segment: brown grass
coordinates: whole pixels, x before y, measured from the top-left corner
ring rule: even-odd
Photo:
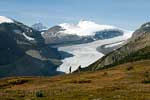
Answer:
[[[90,72],[78,73],[67,75],[58,76],[52,77],[43,77],[17,78],[1,79],[0,82],[0,100],[149,100],[150,96],[150,83],[145,84],[143,81],[144,79],[148,79],[150,70],[150,61],[148,60],[146,61],[136,62],[134,63],[130,63],[118,66],[112,68],[94,72]],[[38,97],[37,95],[38,91],[42,91],[42,95],[44,95],[45,96]],[[27,81],[24,82],[24,80],[29,80]],[[20,84],[20,79],[23,83],[21,82]]]

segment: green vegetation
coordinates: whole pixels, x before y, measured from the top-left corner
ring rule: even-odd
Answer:
[[[44,95],[42,91],[37,91],[36,93],[36,97],[44,97]]]
[[[150,79],[149,78],[145,78],[142,82],[143,83],[147,83],[145,84],[150,83]]]
[[[145,77],[143,81],[141,82],[146,84],[150,83],[150,73],[148,72],[146,72],[145,75]]]

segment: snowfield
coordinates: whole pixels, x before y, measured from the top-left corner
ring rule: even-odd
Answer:
[[[13,23],[14,21],[4,16],[0,16],[0,24],[5,23]]]
[[[130,37],[128,36],[129,37],[120,36],[113,38],[104,40],[100,40],[90,43],[75,45],[69,46],[59,47],[58,49],[59,51],[63,51],[74,55],[73,57],[66,58],[61,61],[63,62],[57,70],[60,71],[67,73],[69,72],[69,68],[70,66],[72,67],[72,71],[75,71],[81,64],[81,67],[86,67],[102,57],[103,56],[105,55],[101,53],[96,50],[97,47],[98,49],[98,47],[106,44],[110,44],[118,42],[124,40],[128,40],[126,39]],[[116,43],[115,47],[117,45]]]
[[[118,30],[127,31],[125,30],[114,26],[108,25],[101,25],[96,23],[92,21],[88,21],[82,20],[81,21],[80,20],[78,24],[63,23],[58,26],[60,26],[64,29],[66,30],[62,31],[61,32],[61,33],[70,34],[74,34],[80,36],[85,36],[96,35],[94,34],[98,31],[111,30]]]

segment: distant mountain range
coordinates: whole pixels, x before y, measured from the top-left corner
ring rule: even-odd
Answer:
[[[108,25],[101,25],[94,23],[96,22],[88,21],[80,21],[77,25],[73,24],[64,23],[59,25],[57,25],[53,27],[48,29],[43,35],[47,44],[78,44],[92,42],[98,40],[107,39],[112,38],[118,36],[122,36],[126,34],[124,33],[130,33],[129,31],[123,30],[123,29]]]

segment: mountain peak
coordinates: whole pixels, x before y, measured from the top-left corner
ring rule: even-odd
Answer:
[[[68,34],[75,34],[79,36],[82,36],[95,35],[95,32],[105,30],[114,29],[118,29],[119,31],[119,28],[109,25],[103,25],[97,24],[94,22],[92,21],[82,20],[78,22],[78,24],[63,23],[58,26],[60,26],[64,29],[66,30],[62,32]]]
[[[0,24],[3,23],[13,23],[14,21],[13,20],[9,18],[4,16],[0,16]]]
[[[132,37],[137,38],[138,37],[145,36],[149,35],[148,36],[150,35],[146,33],[150,33],[150,22],[146,22],[148,23],[144,23],[140,28],[135,31]]]
[[[31,27],[36,30],[41,31],[46,30],[48,28],[45,26],[40,22],[33,24]]]
[[[144,28],[150,27],[150,22],[148,22],[144,24],[141,26]]]

